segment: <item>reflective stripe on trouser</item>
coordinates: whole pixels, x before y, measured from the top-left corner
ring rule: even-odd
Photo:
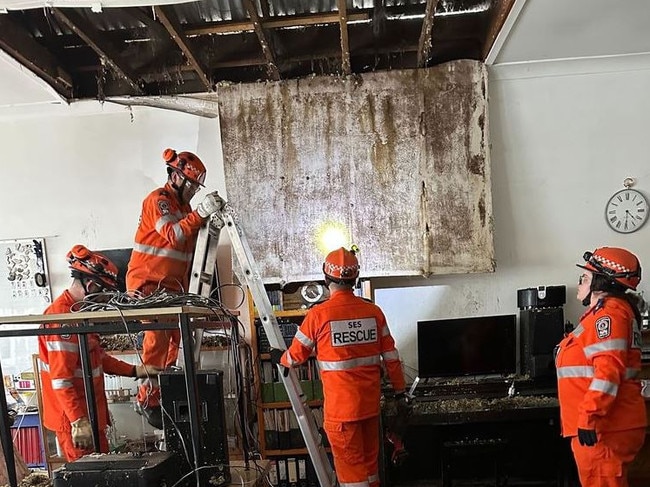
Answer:
[[[379,485],[378,475],[379,435],[379,415],[362,420],[347,422],[339,422],[325,421],[324,426],[331,448],[337,478],[341,487],[365,487]]]
[[[84,455],[91,453],[93,453],[93,448],[86,450],[75,448],[72,441],[71,430],[65,431],[57,431],[55,432],[59,445],[65,456],[67,461],[71,462],[78,459]],[[102,434],[100,427],[100,436],[99,440],[100,444],[100,453],[109,453],[109,447],[108,440],[105,434]]]
[[[178,356],[178,347],[180,340],[180,330],[149,330],[145,332],[143,344],[142,360],[144,364],[158,367],[162,369],[175,364]],[[157,380],[144,379],[141,384],[138,391],[137,400],[141,405],[148,407],[155,407],[160,405],[160,393]]]
[[[590,447],[580,445],[577,437],[572,437],[571,446],[576,463],[580,480],[582,487],[628,487],[627,474],[629,465],[634,459],[644,443],[646,432],[645,427],[622,431],[599,433],[597,443]]]

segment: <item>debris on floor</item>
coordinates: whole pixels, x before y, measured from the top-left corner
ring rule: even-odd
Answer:
[[[18,487],[51,487],[52,485],[51,479],[49,478],[47,474],[41,473],[31,473],[18,483]],[[10,487],[6,484],[0,487]]]

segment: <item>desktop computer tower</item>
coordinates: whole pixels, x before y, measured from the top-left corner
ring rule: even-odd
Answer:
[[[199,409],[199,418],[201,447],[199,454],[201,458],[200,466],[199,475],[201,485],[219,486],[229,484],[230,476],[223,390],[223,370],[199,370],[196,374]],[[161,402],[163,409],[163,426],[167,451],[176,453],[183,475],[194,470],[194,456],[184,371],[166,371],[159,375],[161,394]],[[187,476],[181,485],[193,486],[197,484],[197,477],[192,474]]]
[[[555,376],[554,351],[555,346],[561,341],[564,335],[564,324],[563,307],[553,308],[532,308],[520,310],[520,354],[521,374],[534,378]]]

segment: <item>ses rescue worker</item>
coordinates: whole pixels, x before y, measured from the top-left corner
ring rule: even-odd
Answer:
[[[342,487],[379,486],[378,463],[380,434],[379,427],[381,384],[381,364],[383,360],[391,383],[399,400],[405,401],[405,381],[399,356],[382,310],[372,302],[353,295],[353,289],[359,274],[359,265],[354,251],[339,248],[328,255],[323,266],[326,284],[330,291],[330,298],[325,302],[314,306],[307,313],[287,352],[276,349],[271,350],[272,361],[285,367],[294,367],[307,361],[314,350],[320,369],[324,395],[324,426],[332,451],[337,478]]]
[[[636,377],[641,369],[641,342],[639,300],[637,295],[627,291],[635,291],[641,279],[641,267],[637,257],[624,248],[603,247],[584,254],[585,265],[577,265],[585,270],[579,280],[577,299],[589,307],[580,320],[580,324],[557,346],[556,363],[562,432],[563,436],[571,438],[571,445],[582,487],[628,487],[627,470],[643,445],[646,434],[646,409],[640,382]]]
[[[206,195],[193,211],[189,203],[204,184],[207,171],[205,166],[198,156],[188,151],[178,152],[169,148],[163,151],[168,176],[166,184],[147,195],[143,201],[131,257],[126,276],[127,291],[136,292],[142,296],[148,296],[159,289],[179,293],[188,291],[190,270],[197,237],[200,228],[212,214],[220,210],[225,203],[216,191]],[[146,330],[144,335],[142,359],[145,364],[163,369],[176,364],[181,332],[177,330]],[[161,430],[163,425],[158,378],[147,378],[142,381],[138,391],[136,411],[144,416],[152,426]]]
[[[73,461],[92,451],[93,443],[92,430],[87,409],[78,338],[77,334],[39,335],[39,358],[42,364],[40,373],[43,410],[43,425],[54,432],[67,460]],[[66,255],[73,280],[71,286],[66,290],[45,310],[44,314],[70,313],[75,304],[85,299],[100,298],[99,292],[116,290],[118,269],[113,262],[100,253],[91,251],[82,245],[75,245]],[[109,445],[105,432],[110,420],[104,383],[104,374],[143,378],[159,374],[159,368],[143,365],[133,365],[122,361],[106,353],[100,343],[99,334],[89,334],[87,338],[90,364],[92,368],[93,385],[100,437],[99,444],[101,453],[108,453]],[[41,326],[47,328],[61,328],[59,323],[50,323]]]

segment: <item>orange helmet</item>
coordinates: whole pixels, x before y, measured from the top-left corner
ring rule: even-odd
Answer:
[[[577,266],[612,279],[612,280],[629,289],[635,290],[641,279],[641,267],[638,258],[628,250],[622,248],[610,247],[602,247],[595,250],[593,253],[588,251],[584,253],[583,258],[587,263],[584,265],[577,264]]]
[[[118,288],[118,284],[117,280],[118,270],[117,266],[110,260],[100,253],[91,251],[81,244],[76,244],[68,253],[66,257],[69,264],[69,267],[72,271],[72,277],[78,278],[81,277],[87,277],[92,279],[103,286],[104,288],[114,290]]]
[[[324,274],[335,282],[348,281],[353,281],[358,278],[360,269],[355,250],[348,250],[342,247],[333,251],[328,254],[323,265],[323,270]]]
[[[192,153],[186,151],[179,153],[172,149],[168,148],[163,151],[163,158],[165,161],[167,166],[181,173],[184,177],[197,184],[204,186],[204,183],[206,175],[206,169],[199,157]]]

